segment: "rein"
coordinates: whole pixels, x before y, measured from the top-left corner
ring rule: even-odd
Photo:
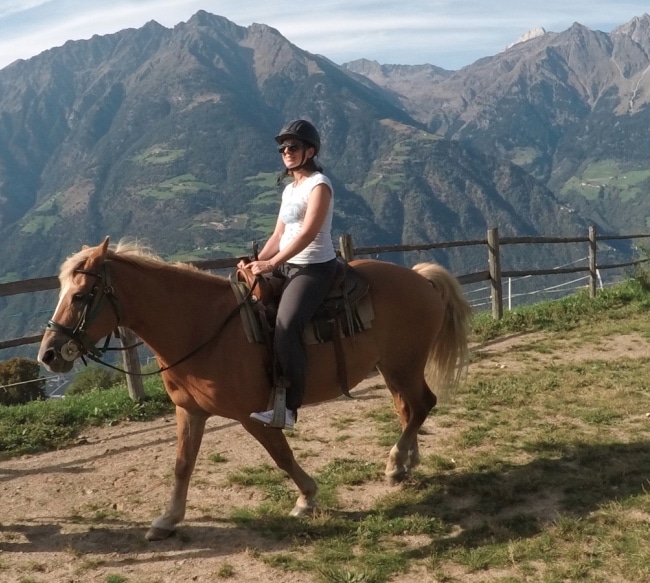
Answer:
[[[125,370],[105,362],[102,358],[108,351],[123,351],[139,346],[142,342],[137,343],[131,346],[119,348],[110,348],[109,344],[113,333],[119,338],[117,328],[106,336],[103,347],[99,348],[91,342],[87,334],[87,329],[98,316],[104,303],[104,299],[108,299],[115,315],[118,327],[121,318],[118,301],[114,293],[114,289],[110,282],[109,261],[105,261],[100,273],[82,269],[76,269],[74,273],[87,275],[95,278],[97,282],[89,294],[78,323],[74,328],[64,326],[51,319],[47,322],[46,330],[58,332],[68,337],[70,341],[61,348],[62,359],[71,361],[80,356],[86,366],[85,357],[104,366],[131,376],[148,376],[162,373],[186,361],[219,337],[226,326],[239,312],[248,301],[251,291],[247,295],[241,302],[236,305],[213,335],[186,355],[169,365],[162,367],[155,371],[146,373],[136,373]],[[99,289],[99,284],[102,280],[106,282],[103,288]]]
[[[192,357],[209,344],[217,339],[228,323],[236,316],[246,300],[239,304],[230,312],[222,324],[213,335],[186,355],[169,365],[163,367],[159,367],[156,371],[145,373],[137,373],[131,372],[110,364],[102,360],[93,354],[85,354],[89,359],[102,365],[122,373],[132,376],[149,376],[159,374],[172,368],[178,365]],[[143,344],[140,342],[130,347],[116,348],[102,348],[101,350],[105,352],[109,350],[125,350]],[[106,339],[110,339],[110,335]]]

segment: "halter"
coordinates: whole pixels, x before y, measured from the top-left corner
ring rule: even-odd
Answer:
[[[106,300],[108,300],[116,317],[118,326],[120,321],[120,315],[118,303],[110,279],[109,262],[105,260],[99,273],[79,268],[74,270],[73,274],[83,274],[94,278],[96,282],[86,299],[78,322],[73,328],[64,326],[51,319],[47,323],[46,330],[58,332],[68,337],[71,341],[62,348],[62,355],[64,359],[74,360],[81,351],[82,357],[86,355],[93,360],[97,360],[104,356],[106,352],[110,350],[109,345],[113,331],[106,337],[103,348],[97,348],[88,336],[87,330],[98,316]],[[63,349],[67,351],[63,355]]]

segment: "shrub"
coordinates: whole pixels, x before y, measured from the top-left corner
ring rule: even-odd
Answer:
[[[27,403],[36,400],[42,400],[46,398],[45,387],[45,379],[41,376],[39,363],[29,359],[19,357],[15,357],[7,361],[0,363],[0,404],[5,405],[14,405]]]
[[[93,390],[106,390],[123,381],[125,375],[119,372],[115,372],[110,369],[98,366],[89,366],[76,374],[73,381],[66,390],[66,395],[75,395],[87,393]]]

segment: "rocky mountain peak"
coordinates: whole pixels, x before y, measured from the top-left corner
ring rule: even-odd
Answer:
[[[186,26],[193,27],[197,26],[204,27],[209,27],[214,30],[219,30],[227,33],[231,33],[237,30],[242,30],[241,26],[237,25],[223,16],[212,14],[203,10],[199,10],[187,21]],[[182,22],[181,24],[177,26],[183,26]]]
[[[519,38],[509,45],[504,49],[506,50],[516,45],[544,35],[547,31],[542,27],[535,27],[519,37]]]
[[[627,36],[636,41],[644,39],[648,37],[648,33],[650,30],[650,15],[646,13],[641,16],[634,18],[627,23],[620,26],[614,29],[611,34],[612,37],[621,36]]]
[[[440,80],[449,76],[452,72],[436,66],[428,64],[415,65],[381,64],[374,60],[363,59],[360,59],[343,64],[343,67],[349,70],[363,75],[372,79],[373,77],[382,78],[389,78],[401,75],[409,75],[415,73],[428,76],[433,81]]]

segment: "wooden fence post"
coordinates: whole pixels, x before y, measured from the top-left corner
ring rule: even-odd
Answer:
[[[499,247],[499,237],[498,228],[488,229],[487,235],[489,259],[489,270],[491,286],[492,315],[494,319],[500,320],[503,315],[503,303],[502,292],[501,271]]]
[[[596,227],[592,224],[589,228],[589,288],[590,298],[595,298],[596,294],[597,273],[596,266],[596,252],[597,248],[596,231]]]
[[[341,255],[346,261],[353,261],[354,257],[352,238],[351,234],[345,234],[340,237],[339,240]]]
[[[131,399],[135,401],[141,401],[145,399],[145,395],[142,377],[140,375],[141,369],[137,349],[134,345],[138,342],[134,333],[127,328],[119,327],[120,340],[123,348],[130,347],[122,352],[122,356],[124,368],[128,373],[134,373],[126,375],[126,380],[128,392]]]

